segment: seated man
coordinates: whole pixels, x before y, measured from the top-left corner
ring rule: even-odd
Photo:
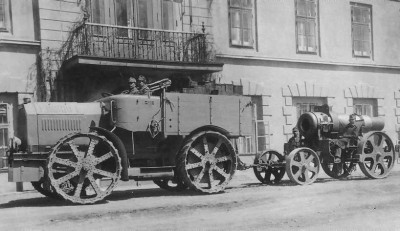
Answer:
[[[132,76],[130,77],[129,78],[129,90],[125,90],[120,93],[123,94],[139,94],[139,92],[136,86],[136,82],[137,82],[135,78]]]
[[[301,147],[301,139],[299,131],[300,130],[296,127],[295,127],[292,129],[293,137],[290,138],[287,144],[287,149],[289,149],[284,151],[286,152],[285,154],[287,155],[293,150],[299,147]]]
[[[138,82],[138,89],[137,87],[138,92],[137,94],[143,95],[151,93],[151,92],[148,86],[147,85],[147,80],[145,76],[143,75],[139,75],[137,82]]]
[[[345,149],[352,139],[356,139],[359,137],[357,136],[362,136],[361,129],[356,126],[355,123],[356,118],[356,114],[351,114],[349,117],[349,124],[346,125],[343,132],[343,137],[333,141],[336,147],[334,163],[340,163],[341,161],[342,149]]]

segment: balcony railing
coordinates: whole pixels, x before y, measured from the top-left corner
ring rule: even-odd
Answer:
[[[65,60],[77,55],[93,56],[111,58],[120,58],[140,60],[161,61],[185,62],[192,63],[208,63],[212,61],[208,57],[206,37],[204,33],[179,32],[173,31],[149,29],[108,25],[89,23],[85,23],[74,30],[64,47]]]

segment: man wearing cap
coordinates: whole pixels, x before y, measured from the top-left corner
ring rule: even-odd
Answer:
[[[132,76],[133,77],[129,77],[129,90],[125,90],[120,94],[139,94],[139,92],[136,86],[136,82],[137,82],[135,78]]]
[[[334,143],[336,147],[334,159],[334,163],[340,163],[341,161],[341,155],[342,149],[345,149],[347,145],[351,142],[352,139],[358,138],[358,136],[362,136],[362,132],[361,127],[356,126],[355,123],[356,118],[356,114],[351,114],[349,117],[349,124],[346,125],[343,131],[343,137],[334,141]]]
[[[137,87],[138,93],[136,94],[144,95],[150,93],[150,90],[148,86],[147,85],[147,81],[145,76],[143,75],[139,75],[138,78],[137,83],[138,81],[138,89]]]
[[[290,138],[288,142],[288,147],[287,154],[288,154],[293,150],[299,147],[301,147],[301,139],[299,131],[297,127],[295,127],[292,129],[293,137]]]

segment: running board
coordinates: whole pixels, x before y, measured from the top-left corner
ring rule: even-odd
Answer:
[[[150,168],[129,168],[128,171],[129,179],[133,179],[136,181],[143,181],[157,179],[173,179],[174,177],[174,173],[173,168],[175,167],[152,167]]]

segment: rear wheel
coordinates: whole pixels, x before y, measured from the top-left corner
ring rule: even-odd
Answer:
[[[121,162],[118,151],[110,141],[96,133],[75,133],[60,140],[53,149],[49,157],[47,167],[48,177],[51,185],[59,196],[66,200],[73,202],[73,203],[86,204],[94,203],[101,200],[112,192],[113,189],[115,188],[120,177],[121,167]]]
[[[391,140],[388,135],[382,132],[370,132],[365,134],[363,138],[360,142],[358,147],[360,153],[360,161],[359,165],[361,170],[366,176],[370,178],[377,179],[383,178],[388,176],[394,165],[396,157],[394,146]]]
[[[216,193],[224,190],[232,178],[236,170],[237,164],[237,159],[236,154],[230,142],[225,136],[218,132],[212,131],[205,131],[196,133],[187,140],[178,154],[177,165],[178,175],[186,185],[195,190],[207,193]]]

